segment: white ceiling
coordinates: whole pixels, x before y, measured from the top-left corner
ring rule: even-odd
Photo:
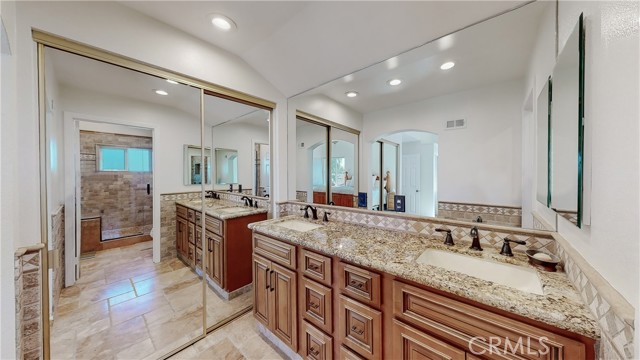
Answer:
[[[554,4],[546,2],[536,2],[445,37],[375,65],[333,81],[307,92],[302,95],[322,94],[361,113],[367,113],[402,104],[410,103],[445,94],[467,90],[496,83],[523,78],[525,74],[535,42],[541,17],[546,7]],[[441,70],[440,65],[448,61],[455,61],[455,67],[448,70]],[[397,78],[403,81],[399,86],[393,87],[387,84],[388,80]],[[345,97],[346,91],[355,91],[360,94],[354,98]]]
[[[56,80],[61,85],[127,99],[175,108],[192,116],[196,122],[200,120],[200,90],[183,84],[171,84],[160,78],[55,49],[47,48],[46,58],[51,59]],[[217,97],[206,95],[205,100],[205,120],[208,125],[215,125],[231,120],[235,122],[245,122],[266,127],[268,111]],[[161,89],[167,91],[170,95],[162,96],[155,94],[154,89]]]
[[[246,61],[288,97],[307,90],[385,59],[486,18],[512,8],[527,1],[353,1],[349,2],[331,1],[206,1],[121,1],[122,4],[237,55]],[[225,33],[215,30],[207,17],[213,13],[221,13],[233,19],[237,26],[236,31]]]

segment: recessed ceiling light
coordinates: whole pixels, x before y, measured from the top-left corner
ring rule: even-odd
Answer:
[[[398,79],[392,79],[392,80],[387,81],[388,85],[392,86],[396,86],[401,84],[402,82],[402,80]]]
[[[165,96],[168,95],[168,92],[164,91],[165,90],[161,90],[157,89],[159,90],[154,90],[155,93],[159,95]]]
[[[177,84],[179,83],[175,81],[170,79],[166,79],[166,83],[167,82],[171,84]]]
[[[440,67],[442,70],[447,70],[453,68],[455,65],[455,63],[450,61],[448,62],[443,63]]]
[[[229,17],[219,14],[214,14],[210,15],[211,23],[219,29],[225,31],[229,31],[234,29],[237,27],[234,21],[229,18]]]
[[[352,98],[357,96],[358,94],[358,92],[353,91],[349,91],[345,93],[346,96]]]

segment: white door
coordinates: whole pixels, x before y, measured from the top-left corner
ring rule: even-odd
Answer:
[[[409,154],[402,156],[402,177],[403,187],[406,198],[405,209],[407,213],[416,214],[420,214],[420,170],[420,154]]]

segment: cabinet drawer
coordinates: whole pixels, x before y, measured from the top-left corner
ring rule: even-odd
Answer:
[[[324,286],[306,278],[302,278],[300,283],[301,291],[301,308],[304,318],[321,329],[331,334],[333,329],[332,322],[332,289]]]
[[[188,261],[190,265],[194,265],[195,263],[195,245],[193,244],[189,244],[188,246],[187,255]]]
[[[188,209],[188,219],[190,222],[194,222],[195,224],[195,211],[191,209]]]
[[[222,221],[220,220],[207,215],[205,219],[206,224],[205,224],[207,232],[208,231],[210,231],[215,234],[221,236],[223,236],[223,228]]]
[[[364,358],[363,358],[343,345],[340,347],[339,354],[339,360],[364,360]]]
[[[339,284],[341,292],[367,304],[379,308],[380,306],[380,289],[381,285],[380,275],[376,273],[351,265],[340,262],[338,266],[340,284]]]
[[[364,305],[343,295],[340,295],[339,306],[339,331],[338,335],[341,342],[357,352],[362,356],[369,360],[382,358],[382,313],[379,311]]]
[[[331,360],[333,355],[333,343],[332,338],[305,321],[302,321],[302,333],[301,354],[303,359],[316,360]]]
[[[196,249],[195,266],[198,268],[202,269],[202,260],[203,258],[201,249]]]
[[[254,253],[258,254],[270,260],[275,261],[291,269],[296,269],[296,249],[294,245],[288,244],[259,234],[253,233],[253,239]]]
[[[300,268],[304,276],[306,276],[323,284],[331,287],[332,279],[332,259],[329,257],[315,253],[305,249],[302,249],[300,258],[301,258]]]
[[[202,249],[202,232],[201,228],[197,227],[195,229],[195,243],[197,247],[197,248]]]
[[[188,209],[185,207],[180,205],[176,205],[176,215],[185,219],[188,219]]]
[[[199,212],[195,212],[195,222],[196,226],[201,227],[201,213]]]
[[[398,360],[437,359],[465,360],[466,356],[465,352],[424,333],[420,332],[401,322],[394,318],[393,323],[393,358]]]
[[[582,343],[488,311],[395,280],[393,284],[394,315],[399,319],[425,329],[430,333],[434,334],[463,349],[468,349],[471,345],[470,351],[489,353],[493,351],[492,356],[496,358],[553,359],[577,359],[586,357],[585,347]],[[497,351],[488,344],[473,339],[479,337],[492,340],[494,344],[499,341],[502,346]],[[515,347],[515,354],[500,352]],[[503,345],[510,344],[509,348]]]

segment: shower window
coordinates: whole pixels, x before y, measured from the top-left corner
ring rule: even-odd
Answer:
[[[118,171],[141,172],[151,172],[151,166],[152,150],[145,148],[132,148],[105,146],[97,146],[98,166],[98,171]]]

